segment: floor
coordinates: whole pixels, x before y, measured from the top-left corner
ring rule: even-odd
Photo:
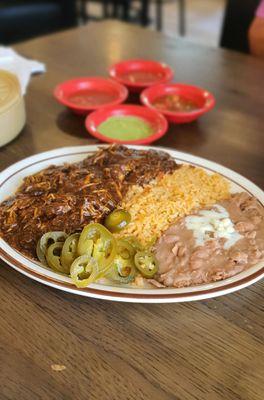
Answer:
[[[219,41],[225,4],[225,0],[185,0],[186,4],[186,38],[192,41],[211,46],[217,46]],[[174,36],[178,35],[178,4],[177,0],[164,0],[164,9],[163,32],[170,36]],[[101,11],[101,7],[99,3],[90,2],[89,7],[89,12],[93,15],[100,15]],[[155,7],[153,2],[151,6],[151,19],[155,21]],[[152,23],[149,29],[155,29],[154,23]]]

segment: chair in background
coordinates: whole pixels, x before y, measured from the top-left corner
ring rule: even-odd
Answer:
[[[251,23],[254,17],[257,7],[259,3],[259,0],[228,0],[227,2],[224,19],[220,42],[220,46],[222,47],[247,53],[249,52],[248,35],[248,30]]]
[[[177,0],[178,5],[179,23],[179,35],[184,36],[186,32],[186,15],[185,17],[186,11],[186,7],[185,0]],[[167,0],[155,0],[156,6],[156,26],[157,30],[161,31],[163,27],[163,3]]]
[[[16,42],[70,27],[77,25],[77,19],[76,0],[53,0],[47,1],[35,0],[29,1],[10,0],[4,1],[0,0],[0,43],[7,44]]]
[[[90,0],[92,1],[86,0],[77,0],[77,7],[79,12],[78,13],[80,19],[82,23],[86,23],[89,20],[99,20],[103,19],[110,18],[112,13],[111,12],[110,8],[111,4],[111,1],[107,0]],[[101,16],[97,16],[93,15],[89,12],[89,3],[100,3],[102,11]]]
[[[133,7],[132,6],[133,0],[79,0],[79,5],[81,20],[84,22],[91,20],[105,19],[107,18],[118,19],[129,22],[134,22],[134,18],[132,16]],[[148,6],[149,0],[137,0],[140,4],[140,9],[136,18],[137,21],[141,23],[142,26],[147,25],[148,17]],[[100,3],[102,11],[99,17],[91,14],[89,11],[89,3]]]
[[[150,5],[151,1],[155,2],[155,20],[154,22],[157,30],[161,31],[163,26],[163,6],[166,1],[175,1],[175,0],[79,0],[81,12],[82,20],[86,21],[90,19],[97,19],[99,18],[89,14],[88,8],[90,3],[95,1],[101,3],[102,7],[102,14],[101,19],[108,18],[116,18],[125,21],[138,23],[143,26],[147,26],[151,22],[150,17]],[[184,35],[186,30],[185,17],[185,0],[177,0],[179,13],[179,31],[180,35]]]

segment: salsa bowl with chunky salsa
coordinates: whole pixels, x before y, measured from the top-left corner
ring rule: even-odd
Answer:
[[[142,103],[149,108],[155,109],[164,115],[171,123],[184,123],[191,122],[195,120],[212,109],[215,104],[215,100],[212,94],[206,90],[195,86],[176,83],[178,84],[166,84],[154,86],[147,89],[142,92],[140,98]]]

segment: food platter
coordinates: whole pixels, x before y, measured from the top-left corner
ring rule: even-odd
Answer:
[[[43,284],[68,292],[88,297],[127,302],[162,303],[192,301],[210,298],[230,293],[239,290],[256,282],[264,276],[264,262],[259,263],[232,277],[216,282],[180,288],[143,288],[104,284],[92,284],[86,288],[76,288],[68,277],[53,271],[43,266],[38,262],[30,259],[13,248],[1,238],[0,243],[0,257],[10,266],[26,276]],[[0,173],[0,202],[4,201],[9,195],[14,194],[16,190],[21,184],[24,178],[52,165],[60,165],[64,163],[72,163],[80,161],[97,150],[99,146],[77,146],[58,149],[38,154],[20,161]],[[186,163],[203,168],[209,173],[218,172],[231,183],[231,192],[238,192],[245,191],[257,198],[260,203],[264,204],[264,192],[250,181],[233,171],[213,162],[189,154],[167,149],[163,149],[179,163]],[[136,149],[141,149],[141,146],[131,146]],[[144,147],[144,149],[151,149],[151,147]]]

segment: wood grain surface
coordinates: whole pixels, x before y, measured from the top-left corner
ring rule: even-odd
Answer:
[[[1,262],[0,277],[0,400],[7,400],[173,400],[262,400],[264,391],[263,302],[263,282],[230,295],[197,303],[150,305],[115,303],[79,297],[43,286],[19,274]],[[15,47],[22,54],[46,63],[47,73],[32,78],[26,97],[27,124],[20,136],[10,144],[0,150],[0,170],[27,156],[57,147],[97,143],[85,131],[82,118],[75,116],[54,101],[52,93],[56,84],[71,77],[87,75],[107,75],[107,67],[118,60],[131,58],[149,58],[165,61],[175,69],[175,81],[195,84],[211,90],[216,98],[216,108],[197,122],[186,125],[171,126],[168,134],[155,144],[195,154],[223,164],[242,174],[263,187],[263,116],[264,110],[263,79],[264,63],[251,57],[218,49],[203,47],[178,39],[168,38],[158,33],[111,21],[99,23],[23,43]]]

